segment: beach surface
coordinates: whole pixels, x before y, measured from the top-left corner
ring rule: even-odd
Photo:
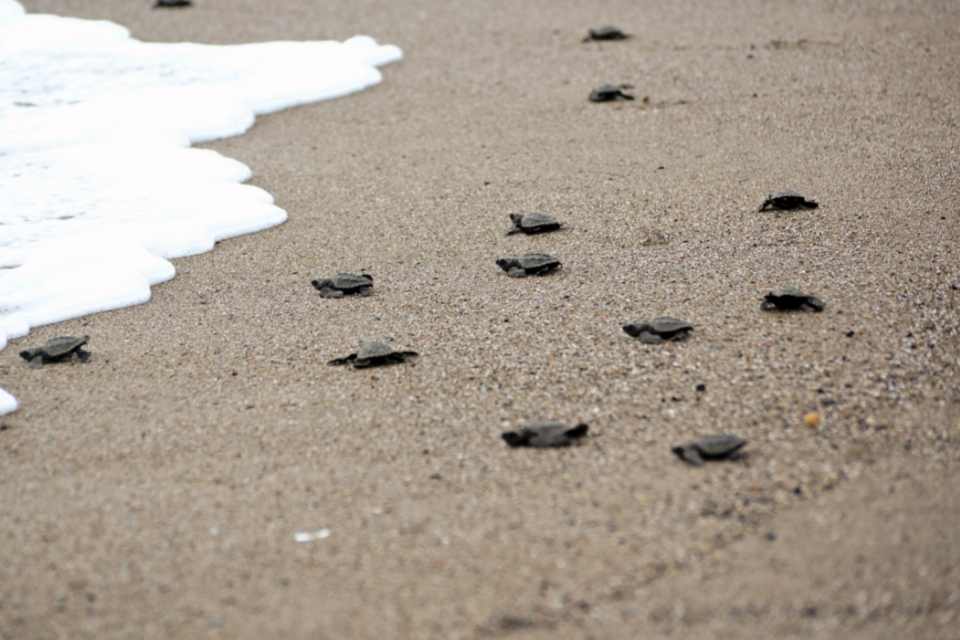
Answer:
[[[21,410],[0,420],[0,638],[746,638],[955,638],[960,620],[960,99],[960,7],[954,2],[574,1],[421,2],[199,0],[188,10],[161,11],[131,0],[29,0],[28,11],[114,20],[145,41],[238,42],[345,38],[362,33],[403,48],[405,59],[384,69],[385,82],[363,93],[263,117],[248,134],[206,146],[248,164],[290,219],[275,229],[222,242],[212,252],[175,261],[177,278],[154,289],[151,303],[37,329],[0,353],[0,383],[21,401]],[[510,450],[499,434],[535,418],[590,423],[587,442],[565,450]],[[690,468],[671,455],[671,445],[718,431],[749,439],[744,460]],[[422,354],[415,363],[364,371],[325,365],[356,348],[357,338],[381,336]],[[91,361],[30,370],[16,354],[23,346],[64,335],[90,334]],[[689,341],[648,347],[623,334],[621,324],[662,315],[684,318],[697,327]],[[376,278],[373,296],[322,300],[309,282],[317,276],[364,269]],[[768,314],[758,308],[764,293],[793,284],[826,300],[824,313]],[[497,257],[537,251],[559,256],[563,271],[544,278],[510,279],[493,264]],[[505,236],[509,212],[548,210],[569,229],[536,237]],[[793,188],[821,202],[817,210],[788,213],[756,212],[767,192]],[[632,83],[638,101],[592,105],[586,95],[602,82]],[[581,43],[587,29],[612,21],[635,36],[621,43]],[[807,412],[820,413],[817,429],[803,423]]]

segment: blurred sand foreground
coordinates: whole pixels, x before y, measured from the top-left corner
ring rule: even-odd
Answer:
[[[0,638],[11,638],[955,638],[960,620],[960,220],[960,6],[955,2],[565,1],[440,2],[196,0],[193,10],[154,12],[148,0],[31,0],[27,9],[118,21],[146,40],[227,42],[348,37],[361,32],[403,47],[407,60],[384,68],[385,83],[362,94],[266,117],[247,135],[210,146],[247,163],[291,218],[275,230],[222,243],[211,253],[177,261],[178,278],[156,289],[151,304],[43,328],[0,353],[0,375],[24,408],[0,421]],[[581,448],[548,451],[508,450],[499,432],[538,417],[591,423],[591,436]],[[422,354],[417,364],[367,371],[327,367],[326,360],[350,352],[358,335],[389,336]],[[715,431],[733,431],[750,440],[744,462],[688,467],[669,454],[672,443]],[[91,362],[31,370],[15,355],[21,345],[72,332],[90,334]],[[689,320],[697,327],[687,343],[646,347],[621,333],[620,323],[666,314]],[[376,277],[375,295],[362,299],[322,300],[308,283],[315,276],[364,268]],[[813,291],[829,305],[822,314],[772,315],[758,311],[762,293],[788,283]],[[494,266],[495,257],[544,250],[564,260],[559,275],[510,280]],[[556,214],[572,229],[539,237],[505,236],[507,213],[538,209]],[[821,201],[818,210],[781,215],[755,211],[767,191],[793,188]],[[590,104],[585,97],[600,82],[630,82],[647,103]],[[620,44],[582,44],[586,28],[613,21],[636,36]],[[824,418],[816,430],[803,423],[811,410]]]

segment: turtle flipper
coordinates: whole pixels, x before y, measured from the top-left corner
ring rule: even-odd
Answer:
[[[341,366],[350,364],[356,360],[358,354],[354,353],[345,357],[332,359],[328,363],[329,366]]]
[[[82,362],[87,362],[91,356],[91,352],[80,348],[78,348],[75,352],[78,358]]]
[[[696,447],[687,445],[673,447],[672,452],[685,462],[693,466],[703,466],[704,461]]]
[[[38,369],[42,367],[44,363],[44,359],[42,355],[36,355],[29,359],[29,364],[30,368]]]

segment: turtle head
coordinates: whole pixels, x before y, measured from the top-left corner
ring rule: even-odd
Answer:
[[[501,435],[502,438],[509,446],[514,447],[522,446],[526,445],[529,439],[527,435],[517,431],[510,431],[508,432],[503,432]]]
[[[565,432],[566,436],[572,439],[580,438],[585,437],[589,429],[589,425],[585,423],[580,423]]]
[[[629,323],[622,326],[623,331],[632,337],[638,337],[643,330],[641,325],[634,323]]]

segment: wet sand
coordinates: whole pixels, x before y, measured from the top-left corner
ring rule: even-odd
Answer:
[[[384,68],[385,83],[361,94],[265,117],[246,135],[209,146],[254,168],[254,183],[272,192],[291,220],[275,230],[223,242],[211,253],[176,261],[178,276],[145,305],[42,328],[0,353],[0,381],[23,405],[0,421],[0,638],[553,638],[738,637],[953,638],[960,619],[960,220],[960,128],[960,10],[951,2],[898,3],[634,2],[425,2],[199,0],[191,10],[157,12],[130,0],[31,0],[27,9],[119,21],[144,40],[225,42],[348,37],[360,32],[403,47],[407,60]],[[536,418],[590,422],[590,440],[570,450],[511,451],[499,432]],[[416,364],[366,371],[327,367],[325,361],[353,350],[358,336],[389,336],[422,354]],[[696,435],[731,430],[750,440],[745,461],[690,468],[671,456],[670,446]],[[17,356],[20,345],[76,332],[90,334],[91,362],[31,370]],[[621,323],[667,314],[697,326],[686,343],[646,347],[621,333]],[[318,275],[365,268],[376,277],[375,295],[361,299],[323,300],[309,284]],[[791,283],[827,301],[822,314],[770,315],[758,310],[764,292]],[[559,275],[509,279],[493,263],[499,255],[548,251],[565,263]],[[546,209],[567,223],[570,230],[538,237],[505,236],[508,212]],[[821,202],[814,212],[757,213],[767,191],[795,189]],[[647,103],[590,104],[586,94],[601,82],[630,82]],[[635,35],[624,43],[582,44],[586,27],[613,21]],[[293,533],[323,528],[329,537],[298,544]],[[822,412],[819,430],[803,425],[808,411]]]

